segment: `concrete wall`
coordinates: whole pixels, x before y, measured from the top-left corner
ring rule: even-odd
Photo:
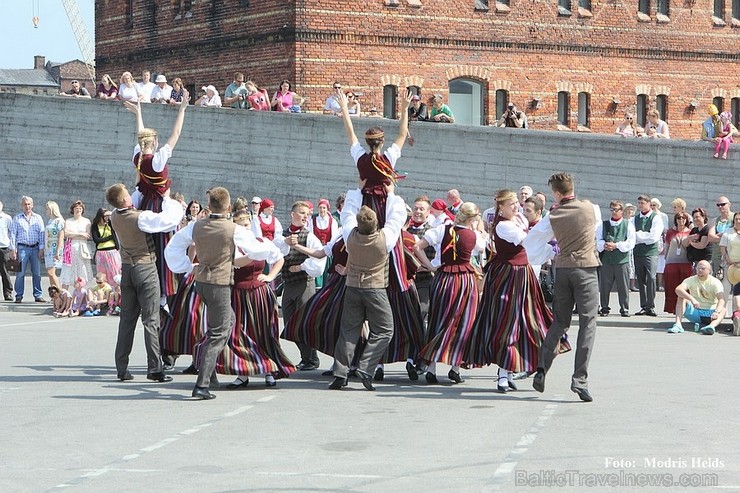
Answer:
[[[502,129],[472,126],[414,123],[411,128],[417,143],[412,147],[405,146],[397,169],[408,174],[398,191],[409,201],[420,194],[443,198],[448,188],[459,188],[465,200],[473,200],[483,209],[490,207],[492,193],[501,188],[517,188],[525,183],[547,192],[547,179],[552,172],[567,171],[576,175],[578,195],[596,200],[604,211],[612,197],[633,202],[642,191],[662,199],[665,212],[671,214],[670,201],[679,195],[692,207],[702,206],[715,215],[715,196],[726,193],[732,201],[739,181],[735,171],[740,163],[740,148],[731,149],[729,161],[712,159],[713,148],[705,142],[628,140],[616,136]],[[298,199],[334,198],[356,184],[357,177],[340,118],[316,115],[268,113],[190,107],[187,111],[184,128],[170,163],[173,190],[183,192],[187,199],[205,199],[204,190],[217,185],[226,186],[233,195],[271,197],[277,204],[279,218],[287,219],[289,204]],[[89,218],[104,202],[104,188],[120,180],[133,186],[132,150],[135,143],[134,116],[117,103],[99,101],[0,94],[0,198],[8,212],[17,211],[21,195],[31,195],[41,213],[46,200],[56,200],[64,212],[72,201],[80,197],[86,204]],[[160,144],[168,139],[177,109],[165,106],[145,105],[144,122],[160,131]],[[356,119],[355,125],[360,138],[370,124],[384,126],[389,143],[396,135],[398,122],[380,119]]]

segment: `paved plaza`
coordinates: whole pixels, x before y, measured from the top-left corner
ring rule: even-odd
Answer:
[[[134,381],[118,382],[113,360],[118,318],[111,317],[56,319],[41,313],[42,307],[27,303],[0,305],[1,354],[0,363],[0,412],[4,419],[0,457],[0,491],[5,492],[319,492],[465,492],[526,491],[626,491],[740,491],[740,467],[738,374],[734,367],[740,347],[740,339],[720,331],[713,336],[665,333],[670,317],[600,318],[590,377],[594,403],[582,403],[569,389],[574,353],[558,356],[548,376],[544,395],[533,391],[531,378],[518,382],[520,391],[497,394],[493,367],[461,372],[465,382],[456,385],[446,379],[447,366],[438,365],[439,385],[408,381],[402,363],[386,366],[386,380],[369,393],[354,379],[344,391],[327,391],[329,380],[318,371],[297,373],[268,390],[260,377],[253,378],[248,389],[237,391],[218,390],[214,401],[194,401],[189,397],[196,377],[178,373],[191,363],[188,356],[179,358],[172,383],[158,384],[147,381],[142,330],[139,326],[131,363]],[[284,342],[287,354],[296,362],[299,354],[293,343]],[[331,364],[330,358],[323,355],[322,370]],[[574,324],[569,335],[574,341],[578,328]],[[222,385],[232,379],[222,375]]]

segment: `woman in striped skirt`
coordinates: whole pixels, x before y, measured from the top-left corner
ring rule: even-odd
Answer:
[[[518,212],[518,202],[516,194],[510,190],[501,190],[495,195],[497,214],[492,230],[496,251],[485,277],[481,304],[474,324],[473,333],[465,352],[465,360],[472,365],[495,364],[499,366],[497,389],[501,392],[517,390],[512,378],[512,372],[536,372],[540,348],[553,317],[545,302],[540,286],[521,243],[527,234],[528,222],[524,216]]]
[[[426,375],[427,383],[437,383],[436,371],[436,361],[452,365],[447,377],[455,383],[463,382],[459,372],[460,365],[465,361],[463,352],[468,342],[478,308],[478,290],[474,268],[470,261],[472,256],[485,248],[485,239],[470,227],[480,216],[480,211],[474,203],[466,202],[461,207],[456,217],[455,225],[442,225],[427,231],[423,239],[414,246],[415,255],[428,270],[436,273],[431,283],[428,322],[428,340],[419,353],[420,359],[429,363]],[[435,247],[441,261],[440,267],[435,269],[423,250],[431,245]]]

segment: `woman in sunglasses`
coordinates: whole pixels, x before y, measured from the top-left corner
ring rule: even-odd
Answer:
[[[634,122],[634,116],[630,113],[626,113],[623,121],[616,129],[615,133],[624,137],[633,137],[637,136],[637,131]]]

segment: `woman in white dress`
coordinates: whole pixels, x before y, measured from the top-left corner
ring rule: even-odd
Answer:
[[[88,241],[91,237],[91,221],[83,216],[85,208],[83,201],[77,200],[71,205],[70,210],[73,216],[65,221],[64,234],[65,242],[61,275],[61,281],[63,288],[67,289],[71,285],[73,285],[76,278],[81,277],[87,284],[92,280],[93,274],[91,263],[92,256]]]

